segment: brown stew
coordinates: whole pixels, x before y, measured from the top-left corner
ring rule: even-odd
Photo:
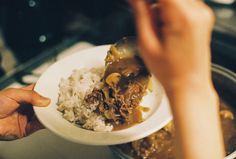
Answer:
[[[121,150],[127,154],[132,156],[136,159],[176,159],[175,152],[175,143],[174,145],[175,135],[174,126],[172,122],[166,126],[162,129],[155,133],[143,139],[138,140],[131,143],[121,145],[117,146],[122,149]],[[236,148],[236,125],[235,112],[228,106],[223,102],[221,102],[221,108],[220,113],[222,124],[224,138],[226,150],[227,155],[233,152]]]
[[[142,99],[146,92],[149,83],[150,75],[143,62],[139,56],[135,55],[130,56],[130,55],[125,56],[120,52],[119,52],[113,47],[111,47],[105,60],[106,62],[105,70],[104,75],[102,80],[103,84],[102,88],[98,89],[94,89],[92,93],[88,95],[85,99],[87,103],[91,104],[96,106],[96,113],[103,115],[105,118],[107,123],[111,123],[114,127],[114,130],[118,130],[126,128],[143,121],[142,116],[142,111],[145,111],[147,109],[140,109],[141,107],[139,106]]]

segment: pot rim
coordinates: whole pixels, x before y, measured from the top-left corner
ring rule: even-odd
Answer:
[[[226,68],[216,64],[212,64],[212,71],[220,74],[226,77],[236,83],[236,74],[232,71]],[[236,157],[236,150],[234,151],[230,154],[223,159],[235,159]]]
[[[212,72],[215,72],[224,76],[228,78],[234,82],[236,83],[236,74],[232,71],[228,69],[217,64],[213,64],[211,65],[212,67]],[[114,145],[113,146],[109,146],[112,151],[115,155],[120,157],[122,159],[134,159],[133,157],[129,156],[126,154],[124,152]],[[230,154],[223,159],[235,159],[236,157],[236,150],[234,151]]]

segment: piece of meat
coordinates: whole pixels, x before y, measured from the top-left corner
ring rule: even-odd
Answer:
[[[135,121],[142,121],[140,120],[133,120],[134,111],[139,105],[141,101],[143,96],[145,95],[150,77],[150,75],[143,62],[140,57],[136,55],[130,56],[132,54],[127,54],[130,55],[126,57],[125,54],[119,52],[112,46],[105,60],[106,62],[104,75],[102,79],[103,83],[104,83],[102,88],[98,90],[98,89],[93,90],[93,92],[86,97],[86,102],[96,107],[96,112],[103,115],[107,120],[107,121],[116,125],[127,123],[131,123]]]
[[[157,132],[156,132],[152,134],[147,137],[140,140],[135,141],[131,143],[132,148],[134,151],[137,158],[143,159],[158,158],[173,159],[176,157],[173,155],[174,149],[174,141],[173,139],[175,135],[174,132],[173,123],[171,122],[165,127]]]

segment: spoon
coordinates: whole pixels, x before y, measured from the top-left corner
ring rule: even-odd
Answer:
[[[123,38],[114,44],[114,46],[121,54],[121,56],[126,57],[134,56],[138,56],[139,54],[138,46],[137,41],[135,37],[125,37]]]
[[[135,37],[125,37],[123,38],[111,46],[110,50],[109,50],[105,59],[105,76],[111,73],[117,72],[124,75],[125,77],[129,77],[131,75],[136,75],[140,73],[140,71],[144,71],[148,72],[148,70],[146,68],[144,63],[139,55],[139,52],[137,42]]]

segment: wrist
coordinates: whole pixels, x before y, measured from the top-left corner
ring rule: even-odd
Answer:
[[[184,100],[185,99],[191,99],[195,101],[198,101],[198,99],[201,104],[202,100],[215,105],[219,105],[219,98],[216,91],[215,90],[213,84],[210,79],[208,80],[192,80],[188,79],[190,80],[179,80],[173,83],[166,85],[164,85],[166,93],[169,98],[170,102],[175,101],[180,99]]]
[[[192,90],[200,91],[215,92],[214,87],[212,81],[210,77],[205,78],[193,77],[182,77],[184,78],[179,78],[171,80],[166,81],[163,85],[167,93],[171,93],[171,94],[175,93],[188,92]]]

